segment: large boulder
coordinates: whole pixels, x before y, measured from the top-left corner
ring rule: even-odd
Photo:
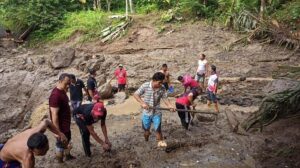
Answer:
[[[30,102],[28,102],[34,88],[34,82],[36,79],[33,73],[28,72],[24,71],[18,71],[17,73],[13,72],[9,73],[3,73],[1,77],[2,79],[0,83],[0,112],[1,110],[0,117],[0,129],[2,130],[0,133],[0,143],[6,142],[5,134],[8,130],[15,129],[19,127],[24,122],[24,118],[26,114],[26,110],[27,106]]]
[[[56,69],[68,67],[72,62],[75,56],[75,50],[72,48],[60,48],[55,50],[54,50],[51,55],[50,62],[50,66],[51,64],[52,68]]]
[[[104,84],[99,87],[98,90],[101,97],[103,99],[111,98],[113,96],[112,91],[112,87],[110,83],[108,82]]]

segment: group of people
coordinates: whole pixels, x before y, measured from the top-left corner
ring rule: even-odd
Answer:
[[[89,70],[89,76],[86,87],[84,82],[73,75],[64,73],[60,75],[56,87],[53,89],[49,98],[49,114],[50,120],[44,119],[41,124],[33,128],[27,130],[13,137],[7,141],[5,145],[0,145],[0,168],[5,167],[18,167],[29,168],[34,167],[34,156],[40,156],[45,155],[49,148],[48,138],[43,134],[47,128],[56,136],[56,159],[59,163],[76,158],[70,152],[72,148],[71,141],[71,120],[74,119],[80,131],[81,135],[83,148],[86,156],[91,157],[91,152],[90,135],[100,144],[105,151],[109,151],[112,145],[108,137],[105,121],[107,115],[107,111],[101,98],[97,90],[96,74],[96,70]],[[198,62],[198,66],[195,77],[188,75],[180,76],[176,79],[183,84],[184,90],[182,94],[177,95],[175,104],[172,104],[168,97],[168,93],[173,87],[171,83],[169,70],[167,64],[163,64],[161,69],[152,76],[152,80],[141,85],[132,96],[139,102],[143,110],[142,119],[142,127],[144,131],[145,142],[149,140],[151,124],[153,125],[158,143],[158,147],[166,147],[167,145],[163,138],[161,126],[162,116],[162,111],[160,107],[161,101],[174,113],[179,109],[188,110],[196,107],[194,100],[206,89],[207,93],[208,105],[214,102],[216,111],[219,113],[216,96],[218,85],[218,76],[214,65],[209,66],[204,54],[201,54]],[[125,91],[127,83],[127,72],[120,63],[114,74],[114,78],[117,78],[118,87],[118,91]],[[182,125],[187,130],[193,116],[188,112],[177,112]],[[104,139],[101,139],[95,131],[93,126],[99,119]],[[90,103],[86,104],[82,103],[85,94]],[[207,87],[205,88],[205,76],[209,76]],[[67,94],[68,89],[70,92],[70,100]]]
[[[167,93],[170,88],[172,88],[170,80],[170,74],[167,65],[163,63],[161,70],[153,75],[152,80],[141,85],[139,89],[134,93],[134,97],[140,104],[143,109],[142,120],[142,127],[144,130],[144,135],[145,141],[148,141],[150,134],[150,130],[152,122],[155,131],[159,147],[166,147],[167,143],[163,139],[161,127],[162,115],[162,109],[160,108],[161,100],[169,108],[171,112],[177,111],[179,117],[182,125],[187,130],[192,121],[193,113],[188,112],[191,108],[195,109],[196,105],[194,101],[205,89],[207,93],[207,105],[209,106],[214,103],[216,112],[219,112],[216,95],[218,87],[218,77],[215,65],[211,65],[209,70],[209,66],[204,54],[201,54],[198,63],[198,67],[196,73],[194,77],[188,74],[182,76],[178,76],[177,80],[182,84],[184,88],[184,92],[176,96],[175,106],[174,107],[168,98]],[[205,76],[209,76],[207,87],[205,88]]]

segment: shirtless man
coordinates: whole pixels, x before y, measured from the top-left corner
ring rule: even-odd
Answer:
[[[165,78],[163,82],[163,85],[168,92],[170,85],[170,75],[167,64],[163,64],[161,69],[160,72],[162,72],[165,76]]]
[[[7,141],[5,145],[0,145],[0,167],[11,168],[33,168],[35,164],[35,156],[44,156],[47,152],[49,148],[48,138],[44,133],[47,128],[56,135],[55,136],[63,142],[68,141],[64,134],[55,127],[50,120],[44,119],[38,126],[29,129],[25,131],[18,134]]]

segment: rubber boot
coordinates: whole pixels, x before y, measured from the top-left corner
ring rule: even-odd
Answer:
[[[145,141],[148,141],[149,140],[150,132],[149,131],[145,131],[144,135]]]
[[[63,163],[63,160],[64,156],[63,151],[56,151],[56,155],[55,160],[56,158],[57,163]]]
[[[69,144],[67,149],[64,150],[65,154],[65,159],[66,161],[76,159],[75,157],[70,154],[71,148],[72,150],[72,146],[73,145]]]

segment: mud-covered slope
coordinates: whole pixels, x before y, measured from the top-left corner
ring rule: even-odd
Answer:
[[[157,71],[163,63],[167,63],[174,82],[179,75],[186,73],[194,74],[196,69],[198,56],[199,53],[205,53],[209,62],[215,64],[221,79],[221,85],[219,96],[222,110],[233,110],[231,104],[235,104],[234,109],[241,112],[241,106],[255,108],[268,92],[266,88],[272,79],[273,72],[277,71],[279,65],[300,66],[299,53],[294,53],[290,58],[283,61],[264,61],[290,56],[292,52],[273,45],[264,45],[254,42],[245,46],[237,45],[230,51],[224,51],[224,47],[239,39],[240,35],[225,30],[219,27],[208,26],[201,22],[187,23],[176,25],[167,25],[165,32],[158,32],[154,18],[136,18],[125,36],[109,44],[104,44],[99,41],[84,43],[77,43],[76,39],[68,41],[58,45],[45,46],[37,49],[27,49],[21,46],[16,48],[0,43],[0,130],[0,142],[4,142],[14,133],[18,132],[27,125],[28,119],[33,110],[48,99],[51,89],[54,87],[60,73],[65,72],[73,73],[85,81],[87,77],[86,70],[91,67],[97,69],[97,79],[100,85],[112,77],[113,72],[119,63],[123,64],[128,72],[129,89],[134,90],[145,81],[149,80],[153,73]],[[220,166],[226,164],[233,164],[238,167],[253,166],[253,158],[247,155],[253,151],[247,145],[251,144],[252,138],[237,137],[231,133],[227,127],[224,113],[220,117],[221,128],[216,128],[212,125],[205,126],[201,124],[193,128],[191,132],[180,130],[176,116],[170,116],[174,120],[165,120],[166,134],[167,140],[183,142],[189,144],[190,142],[182,137],[186,137],[192,141],[199,140],[198,144],[176,149],[180,153],[174,154],[167,154],[163,151],[158,151],[149,146],[155,146],[154,139],[147,145],[140,136],[141,132],[139,116],[131,116],[130,113],[136,113],[137,111],[123,112],[123,117],[108,117],[109,131],[111,126],[115,133],[110,133],[114,146],[113,154],[104,154],[95,143],[97,149],[88,167],[100,167],[105,164],[109,167],[126,167],[130,165],[146,167],[162,157],[166,162],[153,163],[154,166],[177,166],[202,162],[202,167],[214,161]],[[87,160],[82,154],[79,133],[75,125],[71,127],[74,132],[74,151],[79,160],[69,163],[64,166],[82,165]],[[38,167],[43,167],[43,163],[47,163],[44,167],[51,167],[52,160],[48,157],[53,155],[55,151],[51,150],[48,155],[37,162]],[[56,69],[52,62],[55,54],[69,52],[54,59],[67,67]],[[189,160],[188,150],[196,157],[182,164],[176,157]],[[126,131],[114,126],[124,122],[125,126],[132,122]],[[256,80],[238,81],[239,77],[251,77]],[[175,83],[175,91],[180,91],[180,85]],[[212,154],[221,150],[220,156]],[[54,141],[52,137],[50,142],[53,146]],[[148,157],[147,153],[153,153]],[[103,159],[97,159],[103,155]],[[211,167],[219,167],[212,164]]]

